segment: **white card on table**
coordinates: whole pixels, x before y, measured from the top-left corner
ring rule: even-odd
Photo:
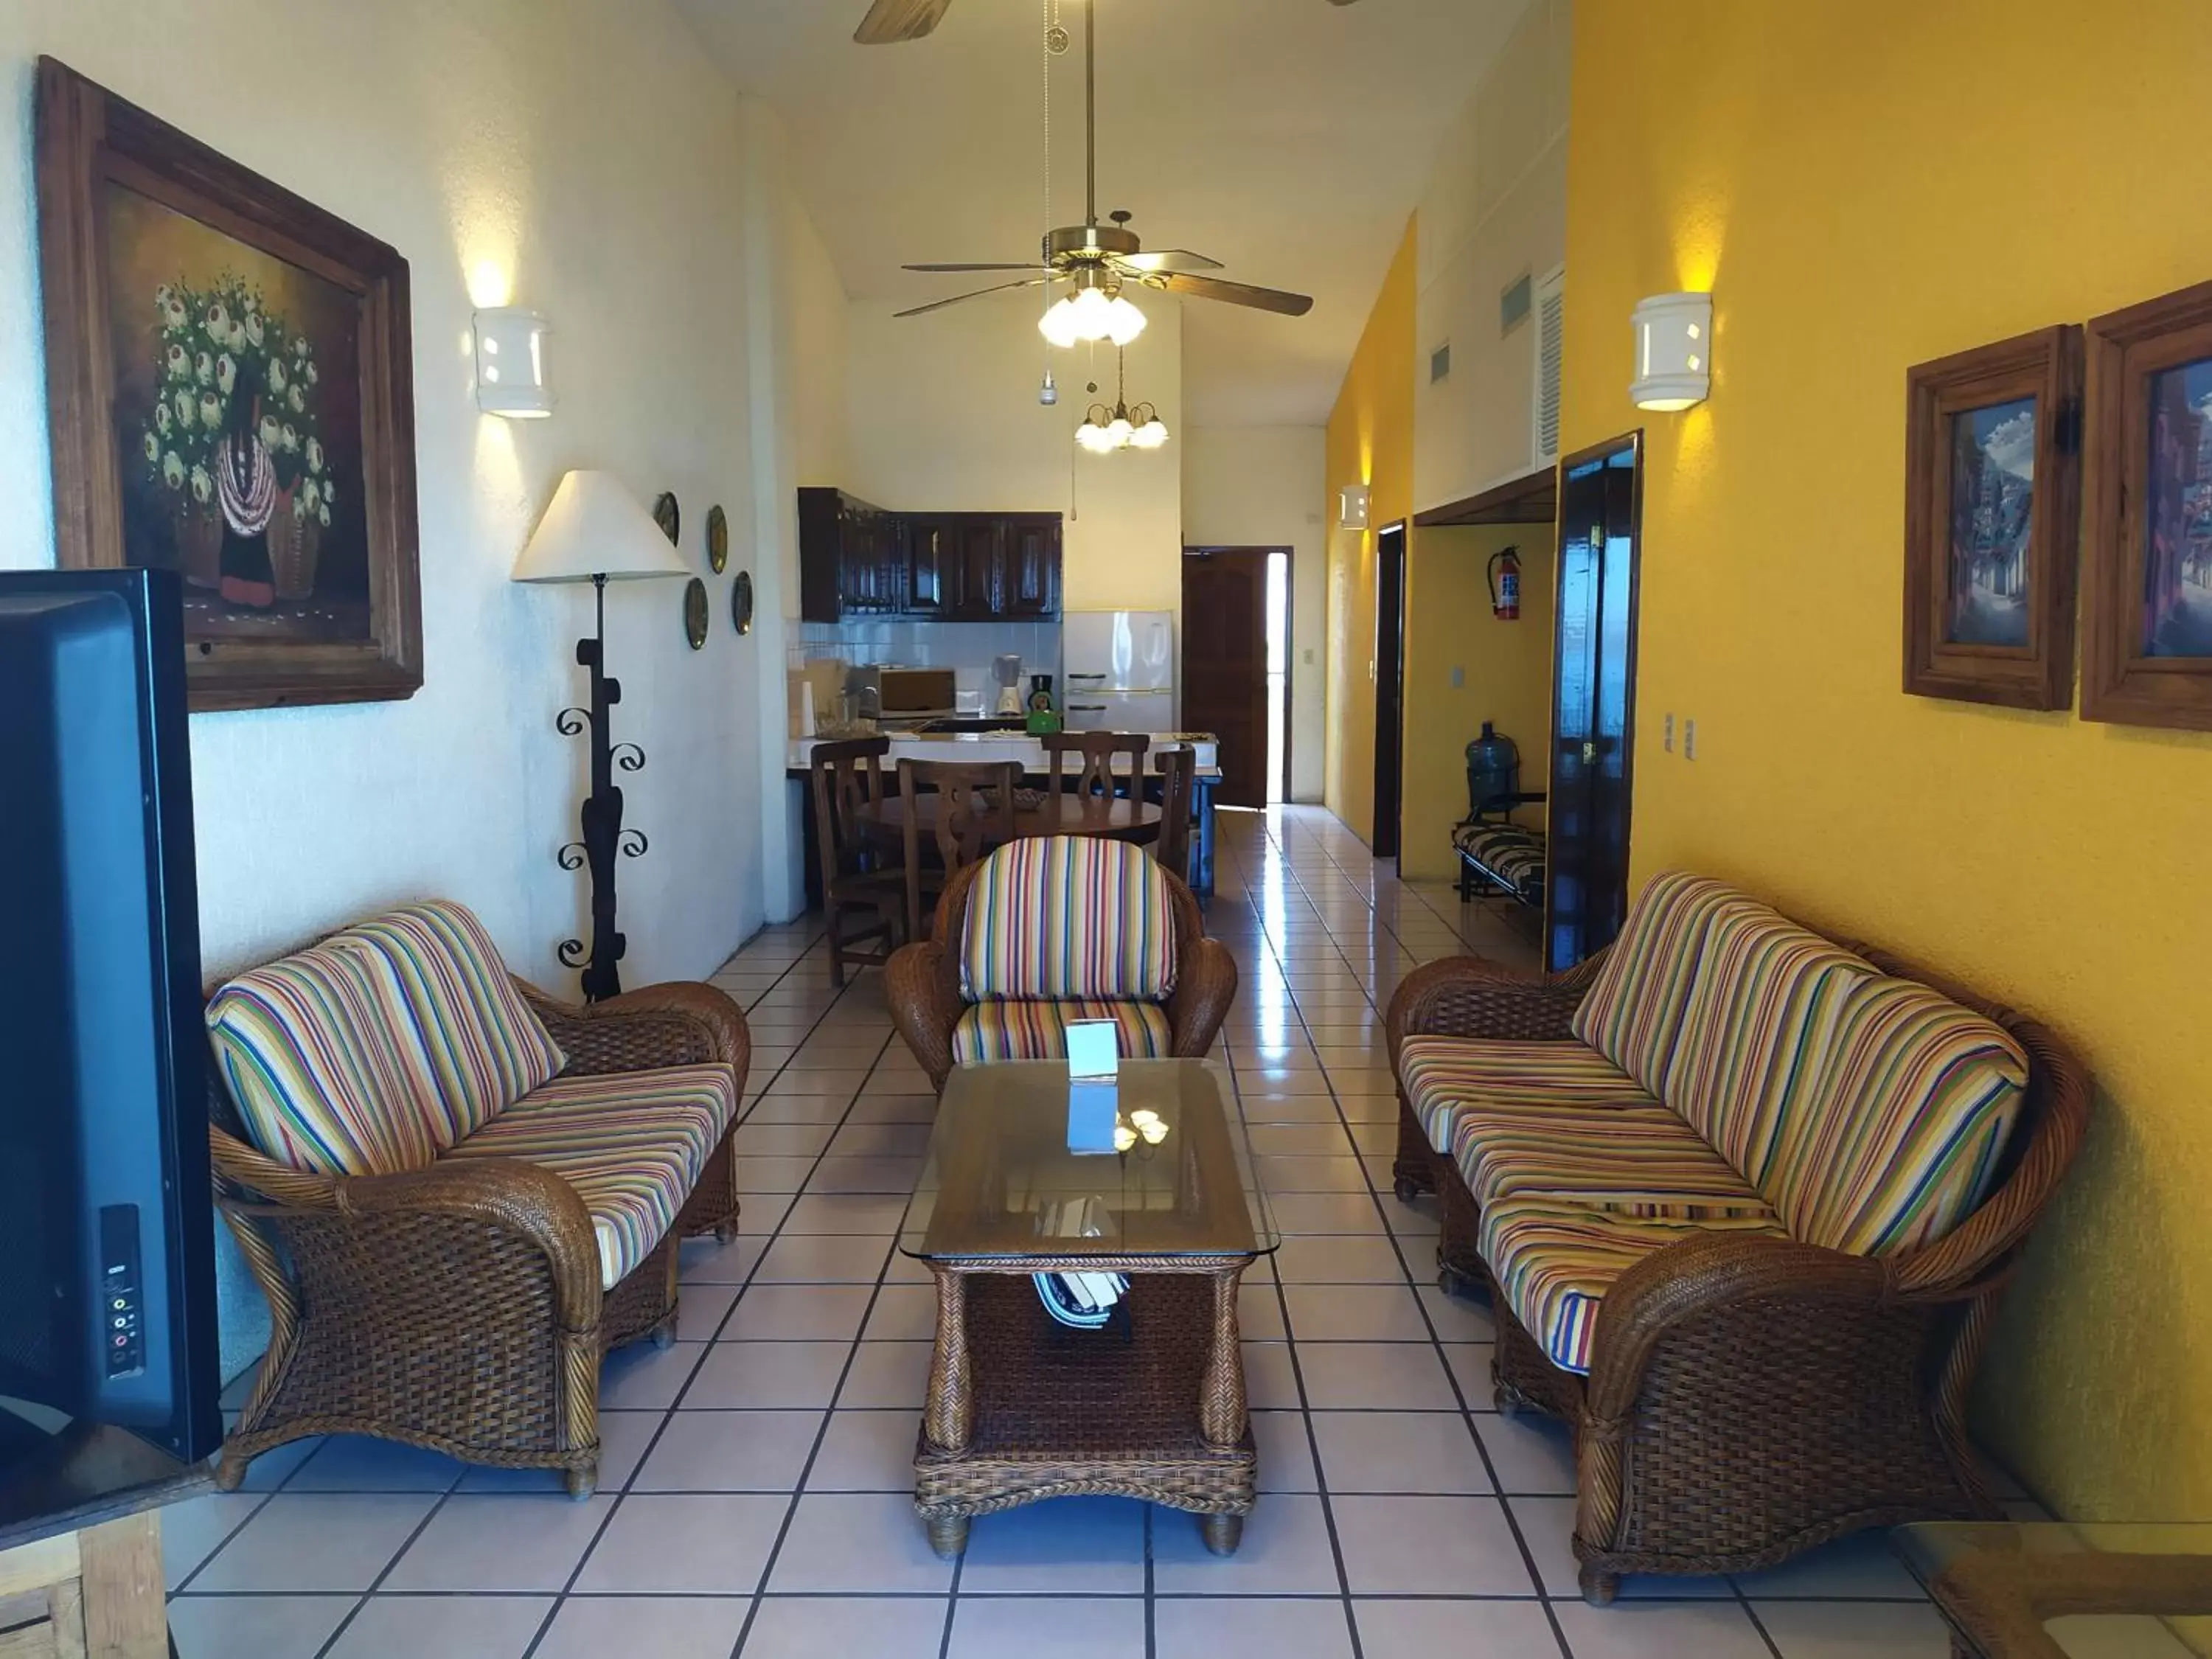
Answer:
[[[1114,1079],[1118,1073],[1119,1044],[1119,1026],[1114,1020],[1072,1021],[1065,1028],[1066,1051],[1071,1079]]]
[[[1109,1154],[1117,1151],[1115,1133],[1118,1117],[1118,1085],[1109,1078],[1106,1079],[1070,1079],[1067,1125],[1067,1147],[1071,1152],[1081,1154]]]

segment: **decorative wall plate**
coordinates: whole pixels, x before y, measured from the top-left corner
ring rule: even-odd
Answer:
[[[652,516],[672,544],[678,543],[680,531],[681,514],[678,499],[672,492],[664,491],[657,496],[652,509]]]
[[[736,632],[741,635],[749,635],[751,630],[754,614],[754,592],[752,579],[749,571],[740,570],[734,579],[732,590],[732,616]]]
[[[724,508],[718,503],[710,507],[707,517],[706,537],[708,562],[712,571],[718,575],[726,570],[728,560],[728,527]]]
[[[706,586],[702,579],[694,577],[687,582],[684,598],[685,633],[690,647],[696,651],[703,648],[708,636],[709,620],[709,605]]]

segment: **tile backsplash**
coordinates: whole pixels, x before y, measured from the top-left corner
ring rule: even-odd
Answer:
[[[976,695],[987,707],[996,685],[990,675],[994,658],[1009,653],[1022,657],[1024,675],[1050,672],[1060,682],[1061,626],[1058,622],[951,623],[891,619],[852,619],[836,623],[802,623],[788,647],[790,667],[797,668],[810,661],[833,658],[853,663],[953,668],[959,693]]]

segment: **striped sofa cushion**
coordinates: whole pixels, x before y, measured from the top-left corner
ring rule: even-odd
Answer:
[[[1483,1208],[1477,1247],[1514,1316],[1557,1365],[1578,1374],[1589,1371],[1595,1319],[1603,1298],[1621,1273],[1656,1249],[1706,1231],[1724,1231],[1782,1236],[1783,1230],[1771,1212],[1689,1222],[1602,1212],[1566,1200],[1535,1196],[1504,1199]]]
[[[665,1237],[738,1109],[740,1085],[732,1066],[720,1062],[643,1072],[556,1079],[526,1096],[451,1150],[451,1158],[515,1158],[557,1174],[575,1189],[592,1219],[605,1289],[611,1289],[642,1262]]]
[[[1634,1080],[1594,1050],[1577,1042],[1495,1042],[1448,1036],[1412,1036],[1401,1044],[1395,1071],[1407,1103],[1436,1151],[1451,1152],[1457,1113],[1471,1104],[1607,1107],[1655,1105],[1654,1098]]]
[[[378,1174],[421,1167],[559,1071],[566,1059],[514,988],[483,926],[459,904],[434,901],[405,907],[231,981],[211,1000],[206,1012],[216,1060],[251,1135],[264,1153],[298,1168],[331,1175]]]
[[[1808,1110],[1789,1116],[1763,1186],[1795,1236],[1808,1243],[1860,1255],[1883,1255],[1933,1243],[1967,1215],[1986,1194],[2024,1097],[2027,1062],[2015,1042],[1996,1024],[1913,981],[1877,977],[1855,988],[1843,1009]]]
[[[1145,848],[1102,837],[1025,837],[1000,847],[982,862],[971,890],[962,948],[962,985],[965,1000],[1087,999],[1164,1002],[1174,991],[1176,968],[1174,909],[1167,878]]]
[[[1742,899],[1734,890],[1709,878],[1677,872],[1657,875],[1644,888],[1571,1022],[1572,1033],[1656,1093],[1659,1091],[1686,1002],[1708,926],[1717,910]]]
[[[1664,1105],[1623,1106],[1596,1111],[1585,1108],[1476,1104],[1462,1107],[1455,1121],[1452,1156],[1479,1207],[1510,1198],[1547,1196],[1607,1212],[1680,1221],[1771,1216],[1773,1211],[1759,1192]]]
[[[1121,1027],[1120,1052],[1126,1058],[1167,1058],[1172,1052],[1172,1030],[1164,1011],[1154,1003],[1079,999],[1054,1001],[989,1001],[969,1006],[956,1026],[951,1044],[954,1064],[966,1066],[1011,1060],[1063,1059],[1066,1055],[1065,1027],[1072,1021],[1111,1018]]]
[[[1854,989],[1876,975],[1867,962],[1749,899],[1736,898],[1714,910],[1694,969],[1677,1036],[1662,1075],[1660,1097],[1748,1181],[1764,1191],[1773,1151],[1787,1121],[1807,1110],[1824,1077],[1840,1012]]]

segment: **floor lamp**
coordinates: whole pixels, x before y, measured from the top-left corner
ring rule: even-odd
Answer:
[[[572,470],[563,477],[545,514],[513,568],[512,580],[532,583],[592,582],[594,589],[595,629],[576,646],[576,659],[589,673],[589,707],[562,709],[556,724],[562,735],[588,735],[591,788],[580,807],[581,840],[562,847],[558,860],[566,871],[587,866],[591,876],[591,944],[570,938],[558,948],[564,964],[580,968],[585,1000],[594,1002],[620,994],[618,965],[627,944],[616,925],[616,862],[617,856],[636,857],[647,848],[643,834],[623,828],[623,791],[612,781],[616,769],[634,773],[644,765],[644,752],[634,743],[611,744],[611,708],[621,700],[621,684],[605,672],[605,587],[608,581],[688,575],[673,546],[647,511],[611,473]]]

